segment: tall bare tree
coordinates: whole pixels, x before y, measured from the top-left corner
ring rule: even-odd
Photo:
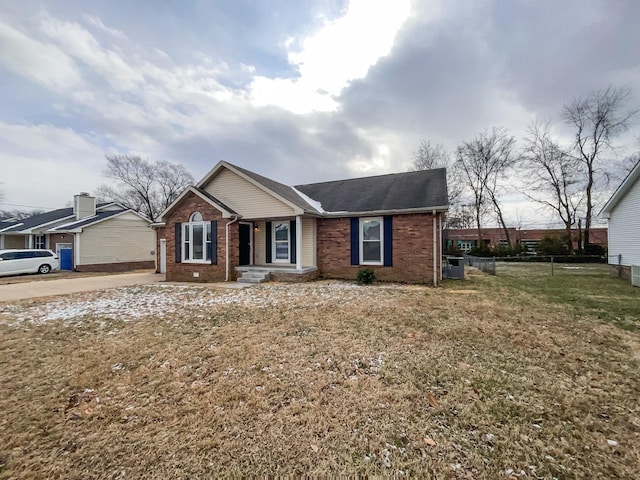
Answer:
[[[151,163],[139,156],[118,154],[116,155],[106,156],[107,166],[104,172],[105,177],[115,180],[115,185],[100,185],[96,192],[98,196],[118,202],[127,207],[137,211],[151,220],[155,220],[158,216],[185,188],[194,183],[193,177],[183,166],[165,161]]]
[[[569,249],[573,251],[572,228],[576,222],[577,212],[583,198],[584,176],[581,171],[579,161],[560,146],[558,142],[552,138],[549,123],[536,122],[528,128],[525,140],[525,145],[521,164],[528,182],[524,193],[530,199],[543,205],[555,213],[562,220],[566,234],[566,239]]]
[[[590,242],[590,232],[594,207],[593,192],[600,164],[604,161],[603,154],[613,148],[612,141],[628,128],[630,120],[638,111],[624,108],[632,92],[627,88],[617,88],[610,87],[595,91],[586,96],[579,97],[564,106],[562,115],[565,122],[575,128],[574,137],[573,154],[581,163],[586,174],[585,203],[584,248],[588,249]]]
[[[418,148],[414,153],[414,161],[410,168],[411,171],[416,171],[440,168],[446,168],[447,172],[447,187],[449,206],[449,210],[445,218],[445,224],[444,228],[463,228],[459,226],[465,222],[465,211],[461,202],[461,196],[463,192],[463,187],[460,181],[458,181],[459,175],[455,159],[441,144],[431,144],[431,142],[426,140],[422,140]]]
[[[478,232],[478,246],[482,245],[482,221],[483,211],[487,208],[491,208],[496,215],[498,221],[504,231],[508,245],[512,244],[499,199],[500,189],[500,180],[505,178],[517,159],[514,137],[509,135],[503,127],[493,127],[491,131],[486,130],[470,141],[464,142],[458,148],[456,154],[456,163],[462,173],[462,177],[472,194],[476,225]]]

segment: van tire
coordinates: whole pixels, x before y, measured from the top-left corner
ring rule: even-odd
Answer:
[[[51,266],[47,264],[44,264],[40,266],[38,270],[38,273],[43,274],[48,274],[51,270]]]

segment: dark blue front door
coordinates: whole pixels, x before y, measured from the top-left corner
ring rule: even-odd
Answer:
[[[73,250],[70,248],[63,248],[59,250],[59,261],[61,270],[73,270],[73,259],[72,254]]]

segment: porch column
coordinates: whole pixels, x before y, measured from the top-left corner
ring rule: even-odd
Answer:
[[[33,243],[34,235],[32,234],[28,236],[28,244],[27,248],[31,249],[35,248],[33,246],[34,241]]]
[[[302,218],[299,214],[296,217],[296,270],[302,270],[302,233],[303,235],[302,228]]]

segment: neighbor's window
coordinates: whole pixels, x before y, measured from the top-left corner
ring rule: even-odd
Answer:
[[[189,223],[182,224],[183,262],[200,262],[204,263],[211,260],[211,223],[203,221],[203,217],[200,212],[195,212],[191,215]]]
[[[35,235],[35,249],[45,249],[46,247],[46,236],[44,235]]]
[[[458,248],[463,252],[468,252],[474,247],[476,242],[474,241],[458,241]]]
[[[360,264],[367,265],[383,265],[383,238],[382,233],[383,217],[376,217],[374,218],[360,218]]]
[[[273,231],[273,241],[274,245],[273,260],[275,262],[290,262],[290,225],[288,221],[287,222],[277,223],[274,222]]]

